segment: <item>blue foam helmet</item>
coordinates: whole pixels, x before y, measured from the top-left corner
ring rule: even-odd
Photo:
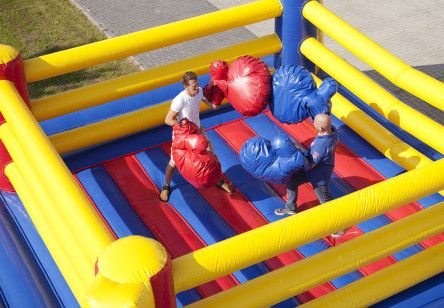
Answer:
[[[281,184],[288,182],[293,173],[304,167],[306,160],[306,151],[296,147],[293,141],[289,138],[287,134],[281,132],[271,141],[261,137],[254,137],[248,140],[243,146],[240,152],[240,159],[242,167],[255,177],[264,181]]]
[[[331,108],[330,98],[336,93],[338,85],[336,81],[330,77],[326,78],[317,90],[314,80],[309,71],[301,66],[289,65],[281,66],[274,74],[272,81],[272,98],[270,108],[273,115],[280,121],[284,123],[297,123],[302,121],[309,117],[313,120],[316,115],[322,113],[331,113]]]

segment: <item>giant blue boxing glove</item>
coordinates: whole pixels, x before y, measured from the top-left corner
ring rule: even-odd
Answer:
[[[295,146],[294,142],[284,133],[280,133],[271,141],[261,137],[254,137],[248,140],[243,146],[240,152],[240,159],[242,167],[255,177],[265,181],[279,184],[288,182],[292,174],[305,166],[307,159],[307,151]]]
[[[304,100],[306,108],[311,118],[312,122],[317,114],[325,113],[330,114],[331,112],[331,103],[330,99],[337,91],[338,87],[338,83],[333,78],[329,77],[323,81],[318,90],[315,90],[313,94],[306,96]]]
[[[316,115],[320,113],[330,113],[331,109],[330,98],[337,90],[337,82],[328,77],[321,85],[318,91],[313,78],[309,72],[301,66],[289,65],[287,66],[282,66],[274,73],[272,81],[272,97],[270,107],[272,114],[280,121],[286,123],[297,123],[302,121],[309,117],[313,120]]]

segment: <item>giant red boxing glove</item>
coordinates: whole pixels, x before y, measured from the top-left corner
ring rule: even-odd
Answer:
[[[224,80],[226,81],[228,77],[228,72],[229,68],[227,62],[226,62],[222,60],[219,60],[212,62],[210,66],[210,78],[212,81],[219,80]]]
[[[271,77],[266,64],[258,58],[250,56],[242,56],[236,60],[229,66],[228,77],[226,88],[225,95],[228,100],[238,112],[244,115],[254,116],[262,112],[269,103],[271,91]],[[218,82],[214,82],[222,89],[224,88],[223,82]]]
[[[214,154],[208,151],[208,141],[202,133],[197,125],[185,118],[175,125],[173,128],[174,139],[173,137],[172,152],[173,158],[179,171],[185,179],[197,188],[214,186],[220,179],[222,173],[220,163]]]
[[[224,89],[226,89],[226,83],[228,72],[228,63],[222,60],[218,60],[211,63],[210,68],[210,80],[208,84],[203,88],[204,95],[209,101],[216,105],[220,105],[225,97],[224,93]],[[222,88],[215,83],[222,82],[224,88]]]
[[[210,82],[204,87],[203,92],[204,96],[211,102],[216,105],[220,105],[225,97],[224,93],[223,92],[218,86],[214,85],[212,81],[208,81]]]

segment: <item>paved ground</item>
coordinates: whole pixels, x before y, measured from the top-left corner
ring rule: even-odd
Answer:
[[[183,0],[179,1],[169,0],[136,0],[126,1],[124,8],[122,5],[125,1],[117,0],[70,0],[76,4],[104,31],[107,36],[112,37],[129,33],[200,15],[218,10],[218,8],[204,0]],[[156,50],[134,57],[137,62],[144,68],[148,68],[167,63],[226,46],[242,42],[256,37],[253,33],[244,28],[239,28],[229,31]]]
[[[398,1],[376,0],[350,0],[344,1],[324,0],[324,5],[336,14],[401,59],[410,65],[444,82],[444,0],[402,0]],[[116,36],[207,13],[220,9],[251,2],[251,0],[184,0],[180,1],[166,0],[132,0],[126,2],[119,0],[70,0],[75,4],[110,37]],[[136,56],[135,60],[144,68],[148,68],[240,42],[254,37],[272,33],[275,23],[271,20],[232,30]],[[403,101],[443,124],[444,120],[444,113],[397,88],[337,44],[327,37],[324,44],[359,69],[370,75],[386,88]]]

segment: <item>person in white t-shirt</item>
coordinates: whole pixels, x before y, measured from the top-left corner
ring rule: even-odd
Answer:
[[[176,96],[172,101],[170,109],[165,118],[165,123],[171,127],[184,118],[186,118],[193,122],[202,129],[200,122],[199,112],[200,108],[200,102],[202,101],[212,109],[216,110],[219,106],[211,103],[203,94],[203,90],[199,85],[197,75],[193,72],[186,72],[182,78],[182,82],[185,89]],[[170,161],[167,166],[165,172],[165,184],[162,188],[160,195],[161,201],[168,202],[171,189],[170,183],[175,171],[177,168],[171,154]],[[230,193],[233,192],[233,188],[221,179],[216,186]],[[210,142],[210,150],[212,150],[212,146]]]

